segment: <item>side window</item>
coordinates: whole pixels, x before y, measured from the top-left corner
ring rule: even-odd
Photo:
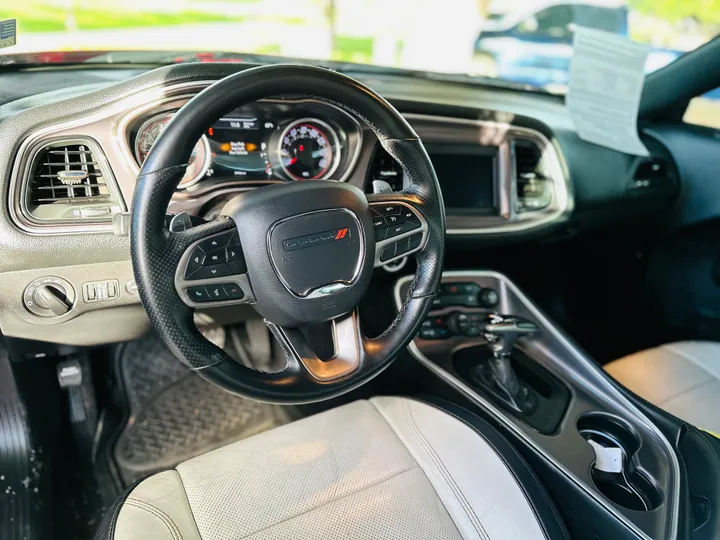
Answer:
[[[720,88],[716,89],[701,96],[696,97],[691,100],[687,109],[683,117],[683,121],[687,123],[716,129],[720,129]]]
[[[522,21],[517,28],[519,34],[531,34],[540,37],[559,39],[570,39],[571,31],[571,26],[574,22],[574,15],[572,6],[566,5],[557,5],[540,11]]]

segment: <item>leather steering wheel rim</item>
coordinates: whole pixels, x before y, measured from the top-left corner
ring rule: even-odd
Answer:
[[[418,136],[396,109],[372,90],[354,79],[323,68],[292,65],[275,65],[251,68],[217,81],[191,99],[178,111],[157,140],[144,163],[137,180],[131,214],[131,252],[134,273],[142,303],[155,329],[177,358],[204,378],[228,391],[255,400],[278,403],[307,403],[331,398],[357,387],[380,373],[414,337],[430,307],[440,283],[444,250],[445,216],[441,192],[430,160]],[[357,350],[357,363],[352,370],[337,377],[321,378],[309,370],[288,331],[272,323],[268,324],[288,356],[288,367],[280,373],[264,373],[241,365],[203,337],[193,322],[193,309],[183,303],[174,285],[175,271],[182,255],[193,243],[212,234],[235,229],[235,222],[226,216],[182,232],[169,232],[165,220],[168,203],[183,176],[195,142],[216,119],[237,108],[260,99],[288,95],[289,88],[293,95],[307,96],[343,109],[364,122],[373,130],[381,144],[402,166],[410,183],[402,192],[366,196],[365,209],[370,216],[368,203],[401,203],[422,216],[427,225],[423,248],[416,253],[417,271],[402,308],[389,328],[380,337],[368,338],[361,334],[355,310],[345,318],[353,332]],[[363,231],[372,242],[375,238],[371,227]],[[250,283],[263,277],[248,273]]]

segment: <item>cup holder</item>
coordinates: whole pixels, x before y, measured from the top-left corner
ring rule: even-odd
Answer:
[[[603,413],[587,413],[579,418],[577,424],[578,431],[593,448],[596,454],[596,459],[593,463],[591,473],[594,484],[603,495],[620,506],[637,511],[652,511],[662,504],[662,495],[660,490],[646,473],[641,470],[637,453],[641,445],[640,437],[632,428],[619,418]]]

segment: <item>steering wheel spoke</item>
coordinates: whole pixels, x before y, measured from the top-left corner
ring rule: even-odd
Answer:
[[[174,280],[176,290],[183,303],[192,308],[212,307],[254,302],[254,297],[248,276],[241,244],[232,220],[222,218],[212,222],[188,229],[178,233],[169,233],[176,246],[176,251],[179,255]]]
[[[358,313],[356,309],[351,312],[325,323],[325,335],[316,331],[321,325],[316,325],[314,329],[285,328],[266,321],[269,328],[287,354],[289,365],[302,367],[316,381],[327,382],[343,378],[355,372],[361,365],[365,356],[364,351],[364,340],[360,330]]]
[[[408,256],[422,251],[427,243],[428,231],[428,221],[418,207],[419,203],[418,198],[405,192],[367,195],[373,217],[376,242],[376,250],[374,266],[379,267]]]

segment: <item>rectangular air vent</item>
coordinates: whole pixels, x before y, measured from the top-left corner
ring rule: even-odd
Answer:
[[[398,162],[378,143],[369,169],[370,175],[368,185],[371,188],[373,180],[380,180],[388,183],[391,187],[393,191],[402,191],[403,187],[403,177],[404,171]]]
[[[513,145],[514,165],[516,189],[516,212],[522,212],[535,211],[545,208],[550,204],[552,197],[551,182],[546,173],[541,149],[534,141],[523,139],[513,139]]]
[[[101,156],[99,148],[90,142],[74,141],[61,141],[44,145],[35,155],[31,178],[27,178],[27,190],[25,198],[26,210],[32,220],[61,223],[71,221],[110,222],[113,214],[122,211],[116,192],[108,181],[107,172],[98,160]]]

